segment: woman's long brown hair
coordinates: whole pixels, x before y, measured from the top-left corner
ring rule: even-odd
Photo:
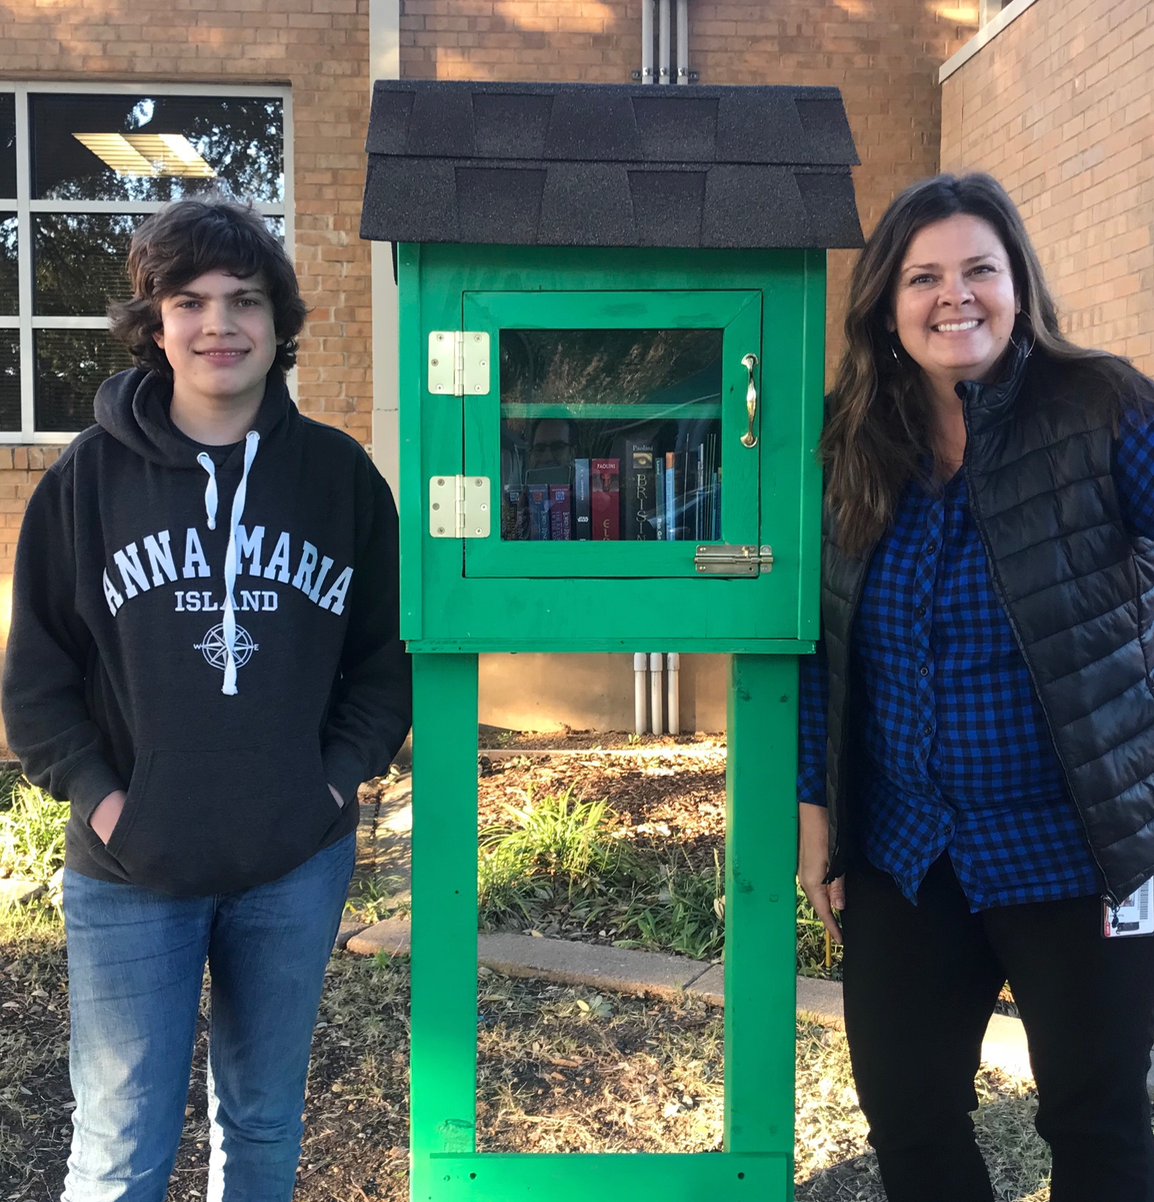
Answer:
[[[1104,394],[1116,397],[1132,371],[1123,359],[1072,345],[1060,331],[1055,306],[1021,218],[1008,194],[990,175],[975,173],[959,176],[944,174],[912,184],[893,200],[866,243],[852,274],[845,325],[846,345],[831,392],[829,417],[818,447],[826,475],[825,498],[837,532],[838,545],[851,554],[861,554],[879,538],[892,519],[902,487],[920,473],[919,463],[933,454],[927,402],[921,371],[889,330],[897,279],[909,242],[923,227],[961,213],[978,217],[993,227],[1008,254],[1016,293],[1021,308],[1014,338],[1026,338],[1040,355],[1097,367]]]

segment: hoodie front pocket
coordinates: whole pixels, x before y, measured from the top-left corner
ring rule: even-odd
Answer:
[[[138,757],[124,812],[106,848],[134,884],[172,894],[197,895],[231,892],[276,879],[302,863],[322,845],[325,835],[342,818],[326,783],[316,738],[299,743],[287,742],[237,749],[196,751],[153,749]]]

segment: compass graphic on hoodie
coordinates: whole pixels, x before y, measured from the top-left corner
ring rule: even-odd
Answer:
[[[226,667],[228,658],[228,647],[223,624],[217,624],[208,631],[201,642],[194,644],[194,648],[201,651],[209,665],[223,671]],[[247,630],[237,624],[235,628],[235,637],[232,650],[237,668],[243,667],[251,657],[252,653],[259,649],[259,644],[255,643]]]

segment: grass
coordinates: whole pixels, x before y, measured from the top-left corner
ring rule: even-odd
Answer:
[[[528,791],[521,806],[505,805],[508,821],[482,830],[479,840],[478,885],[479,910],[482,925],[490,929],[515,915],[531,924],[542,902],[575,904],[624,887],[627,891],[639,878],[641,867],[630,845],[621,839],[616,816],[604,800],[591,802],[574,798],[572,789],[538,798]]]
[[[479,915],[484,929],[513,926],[542,931],[562,926],[567,931],[595,931],[598,937],[620,946],[670,951],[700,959],[721,955],[724,939],[724,875],[717,855],[710,871],[696,870],[687,858],[665,860],[643,855],[625,838],[617,815],[604,800],[589,801],[575,797],[572,789],[536,797],[527,792],[522,806],[505,805],[507,821],[481,831],[478,870]]]
[[[53,903],[60,904],[58,883],[54,878],[64,865],[64,831],[69,811],[68,803],[57,801],[41,790],[28,783],[18,772],[8,772],[0,775],[0,876],[27,878],[51,889]]]

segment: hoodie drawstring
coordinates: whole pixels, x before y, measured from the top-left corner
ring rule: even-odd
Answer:
[[[208,453],[202,452],[197,455],[197,461],[208,474],[204,500],[208,530],[215,530],[218,505],[218,491],[215,473],[215,465]]]
[[[232,502],[229,527],[229,535],[224,567],[225,599],[222,625],[226,654],[222,692],[227,695],[236,695],[237,666],[235,653],[236,631],[234,588],[237,571],[237,528],[242,522],[246,498],[248,476],[257,451],[260,437],[256,430],[246,433],[242,475]],[[215,525],[218,497],[214,466],[210,457],[202,451],[196,459],[209,475],[205,493],[206,516],[209,529],[215,529]]]

